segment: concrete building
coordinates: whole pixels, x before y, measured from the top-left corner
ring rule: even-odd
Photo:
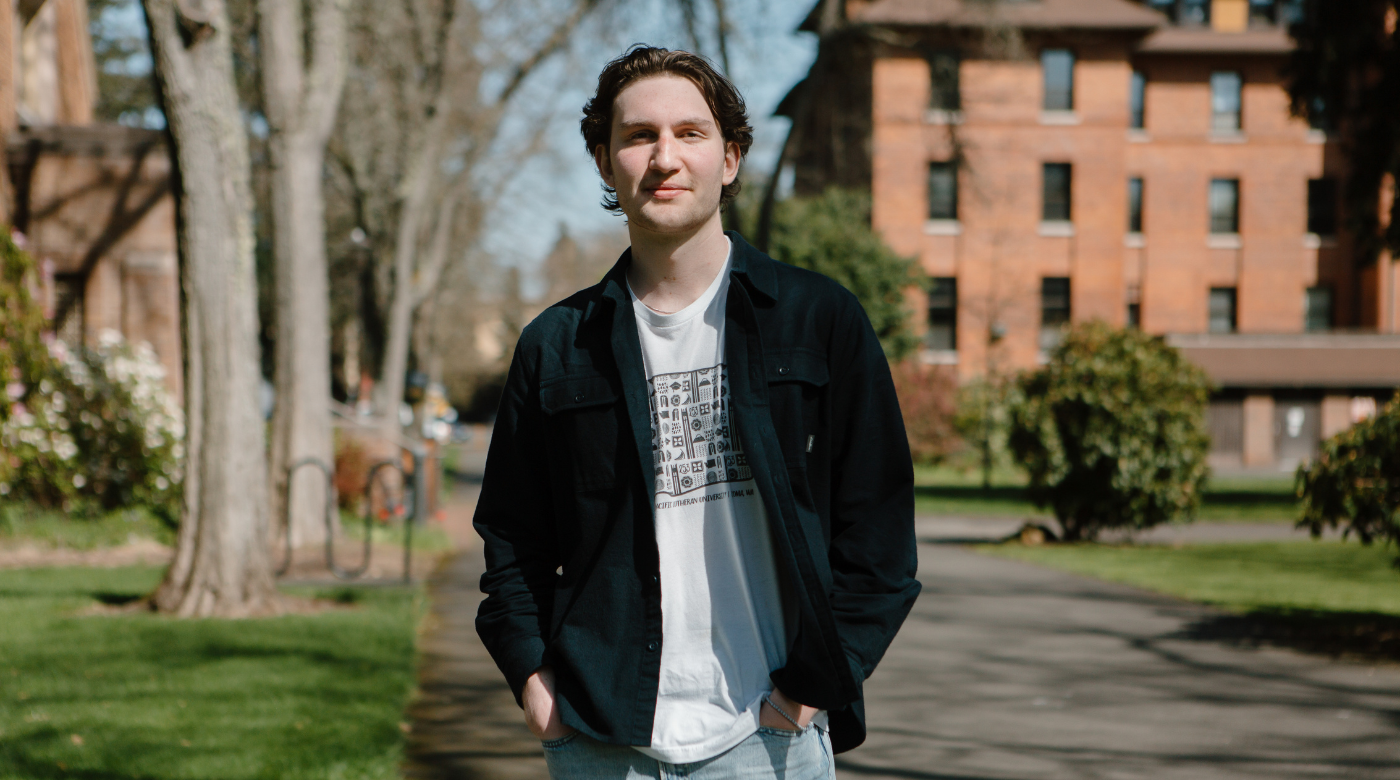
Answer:
[[[0,0],[0,131],[4,136],[4,165],[0,167],[0,221],[23,234],[27,248],[41,265],[44,302],[59,337],[70,343],[93,343],[103,329],[116,329],[132,342],[149,341],[167,370],[167,383],[177,395],[181,392],[182,372],[174,200],[171,191],[171,165],[164,133],[94,122],[97,82],[85,0]]]
[[[840,74],[821,87],[793,155],[796,191],[814,193],[830,183],[870,188],[873,224],[895,250],[918,257],[934,284],[921,308],[927,362],[954,366],[962,380],[1035,366],[1068,323],[1096,319],[1163,335],[1206,369],[1219,386],[1211,411],[1217,465],[1288,468],[1312,454],[1321,438],[1349,424],[1400,386],[1396,267],[1388,256],[1360,268],[1339,225],[1340,153],[1334,137],[1291,114],[1281,70],[1293,46],[1286,27],[1301,10],[1293,0],[848,0],[839,44]],[[808,83],[802,83],[779,111],[791,115]]]

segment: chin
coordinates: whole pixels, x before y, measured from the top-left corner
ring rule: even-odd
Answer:
[[[693,207],[684,207],[679,204],[667,204],[647,203],[633,213],[628,214],[628,219],[639,227],[658,233],[683,233],[698,229],[711,219],[718,209],[716,203],[716,208],[708,211],[698,210]]]

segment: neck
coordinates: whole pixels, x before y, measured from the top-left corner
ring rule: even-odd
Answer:
[[[663,313],[680,311],[701,296],[723,267],[728,255],[728,243],[723,231],[720,215],[718,211],[695,230],[678,233],[658,233],[636,225],[636,221],[629,221],[632,257],[627,273],[627,279],[633,290],[648,307]]]

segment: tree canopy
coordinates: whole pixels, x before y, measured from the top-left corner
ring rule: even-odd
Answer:
[[[855,294],[866,311],[888,357],[895,360],[905,357],[917,347],[917,339],[909,328],[910,315],[905,296],[911,287],[923,284],[925,278],[915,259],[897,255],[870,226],[870,197],[867,193],[831,188],[817,198],[793,197],[778,203],[774,216],[769,254],[777,260],[821,273],[833,279]]]
[[[1383,248],[1400,251],[1400,199],[1390,199],[1388,219],[1382,219],[1380,194],[1387,176],[1393,181],[1400,172],[1400,36],[1397,30],[1397,0],[1306,0],[1303,18],[1289,29],[1298,44],[1285,70],[1294,113],[1308,119],[1314,127],[1340,134],[1347,172],[1343,197],[1347,232],[1354,237],[1359,264],[1372,262]]]

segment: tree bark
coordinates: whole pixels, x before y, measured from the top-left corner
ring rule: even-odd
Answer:
[[[258,0],[258,12],[264,103],[269,128],[275,291],[274,316],[276,327],[274,383],[276,390],[270,457],[271,508],[274,525],[289,522],[292,547],[324,543],[333,508],[325,505],[327,492],[322,472],[306,468],[294,475],[289,507],[286,501],[289,466],[310,457],[333,467],[333,444],[329,405],[331,386],[328,273],[322,181],[326,145],[332,130],[348,68],[348,51],[344,0],[314,0],[308,4],[311,52],[308,64],[303,52],[306,26],[301,0]]]
[[[258,406],[259,371],[252,210],[248,148],[235,88],[227,12],[223,0],[143,0],[179,178],[178,200],[186,364],[187,458],[185,466],[184,499],[175,560],[151,599],[158,609],[185,617],[238,616],[276,611],[277,604],[268,545],[268,515],[263,425]]]

